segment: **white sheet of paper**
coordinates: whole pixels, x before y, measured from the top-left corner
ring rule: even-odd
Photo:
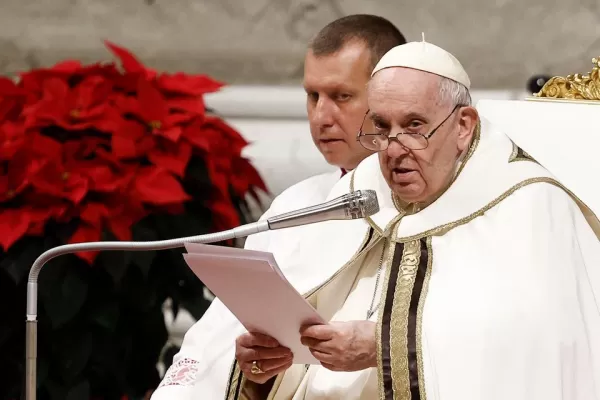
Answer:
[[[319,364],[307,347],[301,344],[299,330],[304,324],[325,324],[324,320],[317,312],[293,287],[282,274],[271,253],[224,247],[190,243],[185,245],[188,253],[183,255],[188,265],[197,276],[224,304],[238,319],[248,331],[264,333],[276,339],[282,345],[289,348],[294,355],[294,364]]]

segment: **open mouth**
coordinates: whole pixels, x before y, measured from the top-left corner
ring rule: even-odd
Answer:
[[[414,171],[414,170],[403,168],[395,168],[394,167],[393,172],[399,174],[404,174],[409,173]]]
[[[330,143],[337,142],[341,141],[341,139],[321,139],[320,141],[324,143]]]

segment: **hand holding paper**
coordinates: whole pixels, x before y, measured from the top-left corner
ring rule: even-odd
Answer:
[[[249,332],[261,333],[276,339],[279,344],[292,352],[294,364],[321,364],[300,341],[300,330],[302,326],[326,323],[313,307],[292,287],[278,267],[271,253],[199,244],[185,244],[188,254],[184,254],[184,258],[191,269],[239,320]]]

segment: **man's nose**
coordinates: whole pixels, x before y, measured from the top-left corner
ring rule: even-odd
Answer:
[[[314,122],[320,126],[328,127],[334,125],[334,120],[333,116],[334,112],[334,106],[331,100],[322,96],[318,101],[315,108],[314,117]]]
[[[405,155],[410,151],[396,140],[390,138],[388,148],[386,149],[388,157],[391,158],[397,158],[401,157]]]

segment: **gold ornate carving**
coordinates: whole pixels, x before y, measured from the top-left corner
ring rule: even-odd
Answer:
[[[576,100],[587,100],[596,101],[600,100],[600,58],[593,58],[592,62],[594,66],[591,72],[585,75],[576,74],[563,77],[557,76],[550,79],[542,88],[538,93],[532,95],[537,98],[561,99]]]

